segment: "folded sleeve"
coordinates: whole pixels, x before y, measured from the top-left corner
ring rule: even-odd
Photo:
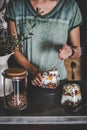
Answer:
[[[82,15],[79,7],[77,3],[75,3],[72,9],[72,14],[70,23],[69,28],[69,30],[71,30],[76,27],[81,25],[82,23]]]
[[[8,4],[7,5],[5,12],[5,21],[6,21],[10,20],[15,21],[15,13],[14,9],[15,11],[14,0],[10,0]]]

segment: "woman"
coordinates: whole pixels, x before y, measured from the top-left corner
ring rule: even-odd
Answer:
[[[28,71],[32,76],[33,77],[32,84],[35,86],[40,86],[42,85],[41,80],[42,80],[42,76],[41,72],[47,71],[52,69],[54,68],[58,70],[60,77],[60,81],[67,79],[67,75],[66,70],[64,64],[64,60],[68,58],[76,59],[80,57],[81,53],[80,44],[80,26],[82,22],[82,19],[81,14],[79,8],[77,4],[74,0],[10,0],[8,7],[6,11],[6,19],[8,23],[8,25],[9,31],[11,35],[15,35],[20,34],[19,35],[23,34],[25,35],[29,34],[30,30],[33,35],[28,39],[27,39],[23,45],[22,50],[22,54],[19,48],[15,48],[15,53],[14,55],[17,62],[23,67],[28,70]],[[36,25],[35,26],[31,28],[32,25]],[[70,42],[68,44],[68,38]]]

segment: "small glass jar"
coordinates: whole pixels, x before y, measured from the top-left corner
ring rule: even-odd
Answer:
[[[26,108],[27,106],[27,73],[24,69],[18,68],[8,68],[10,69],[6,69],[3,73],[4,79],[3,77],[4,83],[4,107],[8,109],[18,110],[22,110]],[[9,81],[11,83],[9,84],[11,87],[9,94],[7,96],[6,88]]]
[[[49,71],[43,73],[42,78],[43,76],[42,81],[42,88],[46,88],[55,89],[57,86],[58,88],[59,82],[58,70],[54,69],[53,70],[49,70]]]
[[[63,89],[61,101],[61,104],[67,106],[75,107],[79,105],[81,103],[82,99],[80,87],[78,84],[74,83],[67,83],[63,85]]]

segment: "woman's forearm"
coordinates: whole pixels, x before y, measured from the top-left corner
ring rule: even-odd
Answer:
[[[81,55],[81,47],[79,46],[77,47],[75,46],[70,48],[72,48],[72,55],[68,58],[74,59],[78,59]]]
[[[71,46],[74,52],[73,54],[70,58],[74,59],[78,59],[81,55],[81,51],[80,42],[80,27],[77,27],[73,29],[70,33],[70,38]]]
[[[24,55],[20,52],[19,48],[16,48],[15,51],[14,55],[15,59],[19,65],[26,69],[29,73],[30,71],[30,73],[33,77],[38,70],[34,65],[30,63]],[[17,33],[16,29],[15,22],[14,22],[10,20],[8,23],[9,33],[10,35],[15,36],[17,37]]]
[[[26,59],[26,57],[20,52],[18,48],[14,50],[16,51],[15,52],[14,55],[15,59],[19,65],[20,65],[24,68],[33,76],[35,75],[36,72],[37,74],[38,69]]]

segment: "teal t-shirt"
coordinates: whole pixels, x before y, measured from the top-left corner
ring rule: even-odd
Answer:
[[[42,16],[42,15],[37,16],[39,17],[35,17],[37,12],[33,8],[29,0],[11,0],[8,6],[6,13],[6,20],[12,19],[11,20],[15,21],[17,29],[18,34],[22,34],[26,35],[30,33],[28,32],[32,32],[33,35],[29,39],[24,41],[22,49],[22,53],[27,57],[30,62],[31,62],[36,66],[42,71],[47,71],[53,69],[53,68],[58,69],[59,74],[60,76],[60,80],[66,79],[67,77],[66,69],[64,65],[64,61],[59,59],[58,58],[58,52],[59,48],[63,46],[67,42],[69,31],[76,27],[80,25],[82,21],[82,18],[81,13],[77,4],[74,0],[59,0],[57,4],[52,11]],[[31,27],[35,22],[35,26],[31,29]]]

